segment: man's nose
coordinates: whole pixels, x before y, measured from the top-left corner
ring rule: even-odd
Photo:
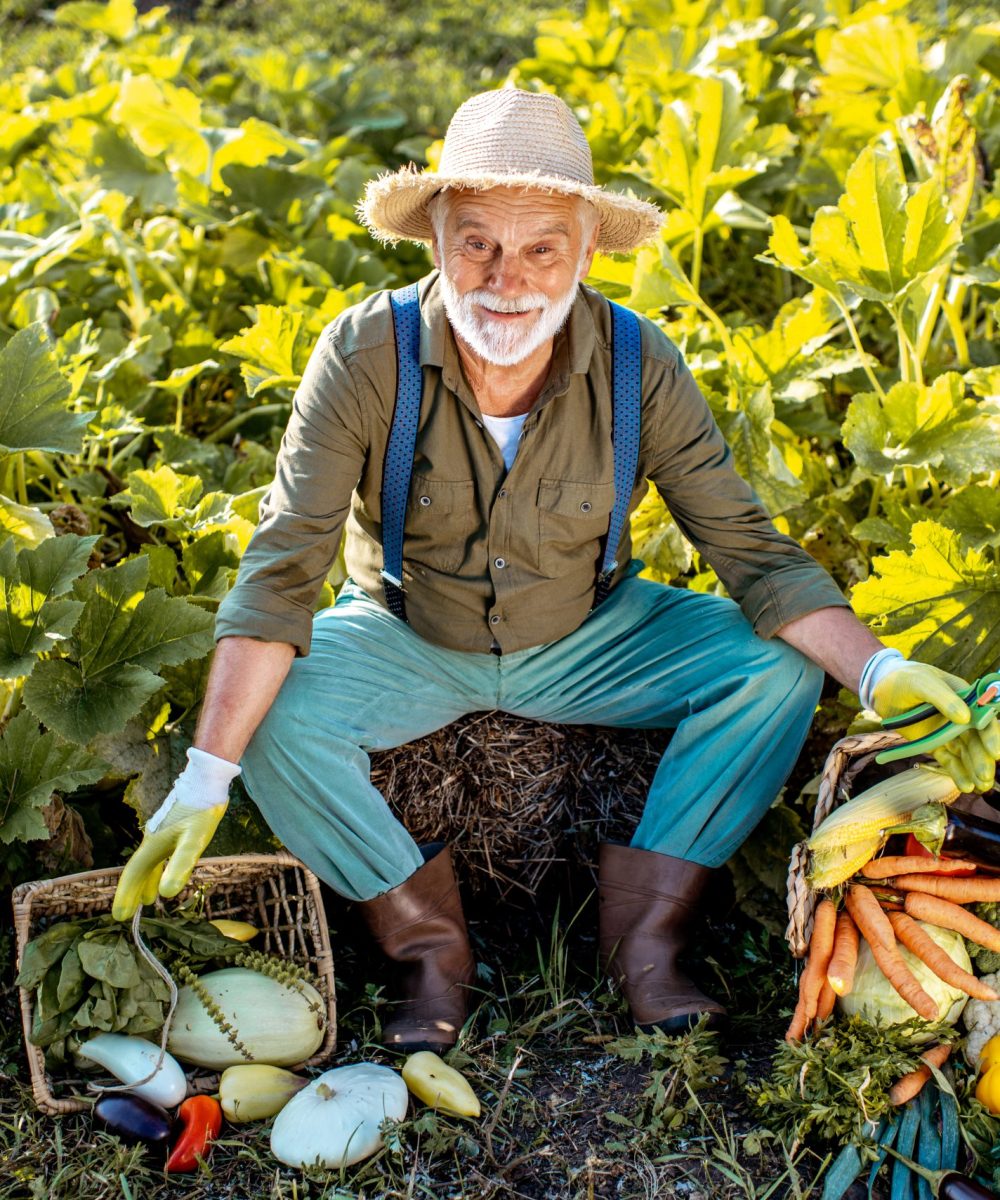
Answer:
[[[489,282],[491,289],[501,296],[516,296],[524,290],[525,284],[523,266],[518,256],[500,252],[496,256],[492,265]]]

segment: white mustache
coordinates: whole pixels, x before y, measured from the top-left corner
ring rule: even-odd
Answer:
[[[545,310],[549,304],[548,298],[543,294],[530,294],[521,297],[506,299],[495,295],[485,290],[478,289],[467,293],[462,298],[468,304],[473,304],[498,313],[522,313],[534,310]]]

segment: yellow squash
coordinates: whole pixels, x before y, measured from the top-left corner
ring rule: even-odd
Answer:
[[[210,923],[218,929],[227,938],[240,942],[247,942],[256,936],[259,931],[255,926],[247,922],[228,919],[213,919]]]
[[[448,1065],[435,1053],[428,1051],[420,1051],[409,1056],[402,1069],[402,1075],[410,1091],[419,1099],[429,1106],[449,1115],[465,1117],[479,1117],[481,1110],[480,1103],[468,1082],[458,1071]]]

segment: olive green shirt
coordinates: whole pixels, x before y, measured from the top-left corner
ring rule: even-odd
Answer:
[[[424,389],[405,527],[403,576],[408,621],[419,636],[459,651],[517,651],[570,634],[588,616],[614,498],[611,381],[611,316],[607,300],[582,284],[565,328],[556,337],[549,375],[523,426],[517,457],[508,472],[464,376],[435,271],[420,282],[420,352]],[[346,565],[354,582],[383,604],[380,481],[396,397],[396,351],[389,295],[385,290],[348,309],[322,331],[297,391],[272,485],[261,503],[260,524],[244,555],[235,586],[219,608],[215,636],[241,636],[292,644],[300,655],[309,651],[314,605],[346,530]],[[678,350],[654,323],[642,317],[642,391],[640,452],[630,512],[654,481],[683,533],[711,564],[760,636],[770,637],[788,622],[822,607],[847,605],[834,581],[795,541],[779,533],[747,484],[734,472],[731,453]],[[631,546],[627,523],[617,554],[617,579],[629,567]]]

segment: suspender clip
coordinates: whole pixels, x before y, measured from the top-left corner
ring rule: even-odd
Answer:
[[[401,591],[405,590],[402,581],[383,568],[380,572],[380,576],[383,581],[388,583]]]

